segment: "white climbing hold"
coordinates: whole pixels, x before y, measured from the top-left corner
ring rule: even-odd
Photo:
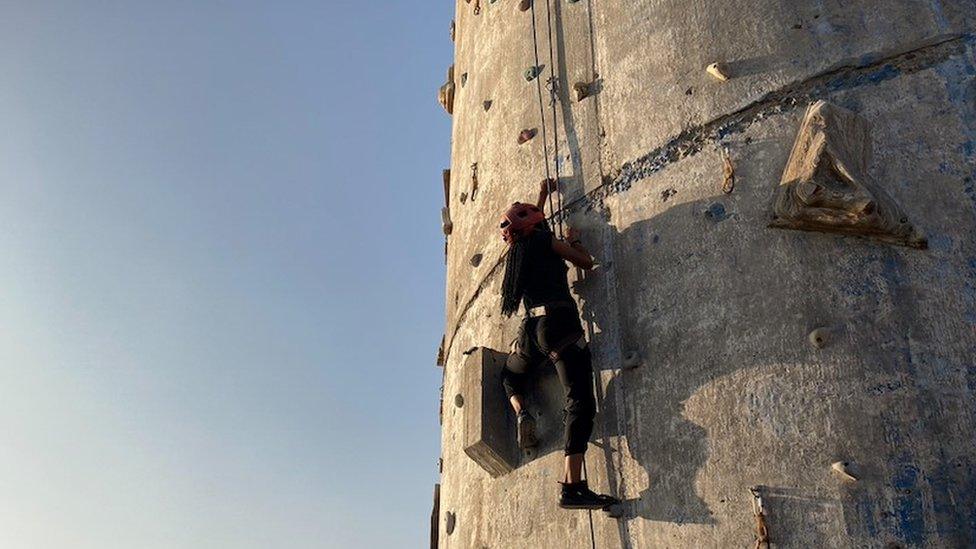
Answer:
[[[858,478],[851,474],[850,470],[851,464],[845,461],[839,461],[832,464],[831,467],[832,471],[833,471],[842,478],[848,481],[854,482],[858,481]]]
[[[811,345],[817,349],[821,349],[827,346],[831,341],[834,329],[830,327],[819,327],[810,332],[808,339]]]
[[[715,78],[719,80],[724,82],[729,80],[728,71],[727,67],[721,63],[712,63],[706,67],[706,72]]]

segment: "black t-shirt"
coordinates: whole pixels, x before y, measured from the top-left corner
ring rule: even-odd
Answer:
[[[550,231],[536,230],[527,237],[526,243],[527,247],[525,261],[526,277],[524,284],[523,303],[527,309],[541,305],[559,302],[573,302],[570,292],[567,277],[568,268],[565,262],[552,248],[553,235]]]

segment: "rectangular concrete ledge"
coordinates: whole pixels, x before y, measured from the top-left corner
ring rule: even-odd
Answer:
[[[464,430],[463,443],[464,453],[493,477],[498,477],[514,470],[518,464],[519,455],[516,441],[514,421],[507,408],[508,404],[501,380],[501,375],[507,357],[505,353],[482,347],[472,352],[463,364],[461,401]]]

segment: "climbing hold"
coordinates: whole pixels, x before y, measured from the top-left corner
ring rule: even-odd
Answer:
[[[481,12],[481,7],[480,0],[475,0],[474,11],[474,15],[478,16]]]
[[[455,529],[456,523],[456,515],[452,512],[447,512],[446,515],[445,525],[447,534],[451,535]]]
[[[450,29],[450,37],[452,42],[456,42],[456,23],[453,19],[451,22]]]
[[[769,227],[857,235],[889,243],[922,249],[928,248],[925,236],[913,226],[905,212],[870,175],[872,145],[870,121],[855,113],[823,101],[819,101],[808,108],[774,199],[773,218]]]
[[[463,407],[464,403],[464,399],[462,395],[460,394],[456,394],[454,400],[455,406],[459,408]]]
[[[850,473],[851,463],[844,461],[839,461],[832,464],[831,467],[832,471],[842,478],[848,481],[855,482],[859,479]]]
[[[706,72],[715,78],[723,82],[729,80],[728,71],[727,67],[721,63],[712,63],[706,67]]]
[[[444,169],[442,172],[442,177],[444,190],[445,206],[449,206],[450,204],[451,175],[451,169]]]
[[[722,189],[725,194],[730,194],[733,192],[735,183],[735,177],[734,166],[727,146],[722,148],[723,170],[723,175],[724,177]]]
[[[831,341],[835,331],[832,327],[819,327],[810,332],[808,339],[811,345],[818,349],[821,349],[827,346]]]
[[[448,70],[446,83],[440,87],[438,99],[440,103],[448,113],[452,115],[453,111],[455,91],[454,70],[453,64]]]
[[[486,100],[483,102],[484,112],[488,112],[492,106],[493,102],[492,100]]]
[[[467,192],[462,192],[459,196],[460,202],[463,204],[465,204],[467,200],[468,196]]]
[[[470,264],[474,267],[478,267],[480,264],[483,258],[483,254],[478,253],[473,256],[470,260]]]
[[[479,187],[478,176],[478,163],[476,162],[471,165],[472,173],[472,187],[470,195],[471,200],[474,201]]]
[[[519,145],[521,145],[529,141],[535,137],[537,133],[537,129],[524,129],[519,133],[517,141]]]
[[[577,82],[573,87],[575,94],[577,103],[585,99],[591,95],[591,90],[592,84],[583,82]]]
[[[716,223],[726,220],[729,216],[723,204],[715,202],[717,203],[712,203],[704,213],[706,219]]]
[[[521,0],[518,5],[519,10],[523,12],[524,12],[531,8],[532,4],[532,0]]]
[[[462,88],[465,86],[468,77],[468,73],[466,72],[461,75],[460,80],[460,84]]]
[[[629,351],[624,355],[623,360],[623,365],[625,369],[634,369],[642,364],[642,359],[640,354],[636,351]]]
[[[755,545],[756,549],[770,549],[770,544],[768,528],[766,522],[766,515],[762,495],[763,486],[754,486],[749,489],[752,498],[752,504],[754,515],[756,520]]]
[[[451,235],[453,231],[453,224],[450,217],[450,213],[449,208],[445,207],[441,210],[442,222],[442,231],[445,236]]]
[[[526,81],[531,81],[538,77],[541,72],[541,67],[537,66],[534,66],[527,68],[524,74]]]

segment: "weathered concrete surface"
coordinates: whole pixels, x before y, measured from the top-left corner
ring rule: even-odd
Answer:
[[[976,547],[976,39],[976,1],[967,1],[593,0],[554,2],[556,67],[564,93],[558,111],[567,212],[603,265],[575,285],[594,350],[600,412],[588,462],[592,482],[625,498],[623,518],[592,515],[596,547],[746,547],[753,543],[754,524],[748,487],[761,486],[774,547]],[[456,75],[468,74],[455,96],[445,352],[440,547],[591,547],[589,515],[561,510],[555,504],[561,456],[553,444],[495,480],[463,453],[463,410],[451,402],[462,389],[464,350],[483,346],[506,350],[518,324],[497,312],[503,244],[495,229],[500,211],[513,201],[531,199],[543,174],[541,135],[519,147],[518,131],[540,126],[535,84],[522,76],[533,60],[530,15],[519,11],[514,0],[481,3],[481,14],[463,0],[457,2]],[[852,237],[768,229],[773,197],[808,104],[826,100],[865,117],[873,125],[871,175],[929,238],[929,250],[916,250]],[[533,403],[548,441],[558,437],[560,415],[550,389]],[[735,191],[724,195],[722,147],[727,147],[735,167]],[[851,461],[861,480],[847,483],[829,470],[832,462]],[[549,65],[544,0],[536,0],[544,65]],[[714,61],[728,65],[732,79],[721,84],[703,70]],[[595,82],[595,95],[579,102],[570,96],[574,82]],[[833,335],[822,349],[810,344],[809,332],[827,325]],[[622,370],[622,354],[638,350],[645,361],[637,370]],[[471,167],[478,163],[479,191],[471,197]],[[448,536],[443,516],[455,513],[455,530]]]

